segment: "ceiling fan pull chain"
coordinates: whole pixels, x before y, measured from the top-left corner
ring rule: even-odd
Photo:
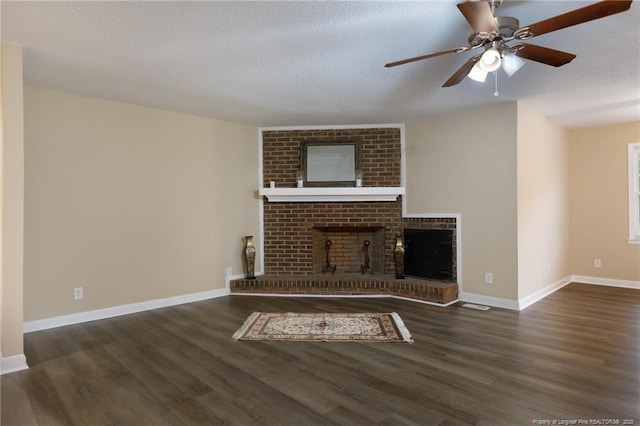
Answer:
[[[498,85],[498,74],[497,69],[495,72],[494,70],[495,82],[495,90],[493,94],[495,97],[499,96]]]

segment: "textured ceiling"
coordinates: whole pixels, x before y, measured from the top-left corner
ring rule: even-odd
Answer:
[[[530,61],[510,78],[498,71],[499,97],[493,97],[494,82],[490,75],[484,85],[467,79],[453,88],[441,88],[442,83],[474,53],[451,54],[393,68],[383,68],[386,62],[465,45],[470,28],[452,0],[412,2],[340,2],[318,1],[292,2],[24,2],[1,1],[2,40],[24,46],[24,71],[26,84],[91,96],[258,125],[297,125],[401,122],[450,111],[519,99],[558,123],[572,127],[640,119],[640,0],[632,4],[630,11],[534,38],[532,43],[574,53],[578,58],[559,69]],[[521,26],[594,3],[590,1],[504,1],[496,15],[519,17]]]

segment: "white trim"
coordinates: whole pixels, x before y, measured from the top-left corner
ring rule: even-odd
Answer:
[[[2,375],[27,369],[29,368],[24,354],[7,357],[1,358],[0,363],[0,375]]]
[[[256,276],[264,274],[265,266],[265,260],[264,255],[265,251],[264,246],[264,202],[263,197],[259,197],[258,204],[259,202],[259,233],[260,237],[258,258],[259,270],[255,272]]]
[[[229,289],[225,288],[211,290],[183,295],[117,306],[96,310],[25,322],[23,326],[24,333],[48,329],[87,322],[155,309],[200,301],[221,297],[229,295]],[[231,274],[228,278],[232,279]],[[244,276],[238,276],[239,279]]]
[[[426,301],[418,299],[414,299],[407,297],[402,296],[390,295],[391,298],[400,300],[404,300],[433,306],[443,307],[447,307],[450,306],[459,302],[459,299],[456,299],[447,303],[438,303]]]
[[[401,171],[401,181],[400,183],[401,187],[406,188],[406,159],[405,136],[405,125],[401,124],[399,128],[400,130],[401,157],[401,165],[400,163]],[[402,211],[403,217],[406,210],[406,202],[403,196],[402,205]]]
[[[391,202],[396,201],[397,197],[405,193],[405,188],[401,187],[308,187],[306,188],[259,188],[259,196],[265,196],[271,202],[341,202],[384,201]]]
[[[567,276],[556,282],[551,284],[544,288],[530,295],[518,300],[518,306],[519,310],[523,310],[542,299],[548,296],[558,290],[564,287],[572,282],[572,276]]]
[[[628,218],[629,222],[629,227],[628,240],[629,244],[636,244],[640,243],[640,226],[639,222],[640,214],[640,202],[638,197],[640,193],[640,184],[639,180],[640,174],[640,170],[638,164],[640,160],[640,142],[628,143],[628,200],[629,214]]]
[[[387,123],[385,124],[369,124],[347,125],[306,125],[286,126],[264,127],[260,127],[259,130],[262,134],[262,131],[282,131],[305,130],[316,130],[339,129],[362,129],[385,128],[402,128],[404,124],[396,123]]]
[[[406,218],[436,218],[434,219],[443,218],[454,218],[459,219],[461,215],[458,213],[432,213],[416,214],[410,213],[412,214],[404,214],[403,217]]]
[[[416,299],[400,296],[384,294],[369,294],[349,295],[327,294],[310,294],[288,293],[277,293],[243,292],[241,293],[231,293],[230,296],[270,297],[311,298],[389,298],[408,301],[440,307],[448,307],[458,302],[458,299],[444,304]]]
[[[264,254],[264,197],[258,196],[258,208],[259,230],[259,240],[258,261],[259,269],[263,274],[265,261]],[[261,188],[263,184],[263,131],[259,127],[258,132],[259,137],[258,142],[258,188]]]
[[[470,293],[459,292],[458,296],[460,301],[483,305],[513,310],[519,310],[518,301],[513,300],[482,295],[478,294]]]
[[[462,222],[460,213],[436,213],[414,214],[405,213],[405,197],[403,197],[403,218],[431,218],[435,219],[442,218],[456,218],[456,273],[458,289],[459,294],[463,292],[462,262]]]
[[[624,280],[595,277],[572,275],[571,278],[572,282],[578,283],[598,285],[605,286],[625,288],[640,289],[640,281]]]
[[[258,184],[257,188],[261,188],[263,184],[263,131],[258,127]]]

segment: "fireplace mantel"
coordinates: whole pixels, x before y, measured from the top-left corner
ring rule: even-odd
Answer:
[[[313,187],[311,188],[259,188],[259,195],[267,198],[269,202],[373,202],[377,201],[384,202],[394,202],[401,195],[405,194],[405,187]]]

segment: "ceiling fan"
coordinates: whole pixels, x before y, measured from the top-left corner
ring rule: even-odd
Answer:
[[[459,3],[457,6],[474,31],[468,38],[468,45],[460,47],[427,54],[394,62],[387,63],[384,67],[392,67],[452,53],[460,53],[475,49],[482,48],[483,52],[472,57],[444,83],[442,87],[449,87],[458,84],[467,76],[477,81],[483,82],[489,72],[495,71],[501,66],[509,77],[525,64],[522,58],[557,67],[567,64],[574,59],[577,55],[541,46],[519,42],[547,33],[626,11],[630,8],[632,0],[606,0],[553,17],[521,28],[518,19],[511,17],[495,16],[495,12],[501,4],[503,0],[477,0]],[[507,44],[515,40],[515,44]]]

